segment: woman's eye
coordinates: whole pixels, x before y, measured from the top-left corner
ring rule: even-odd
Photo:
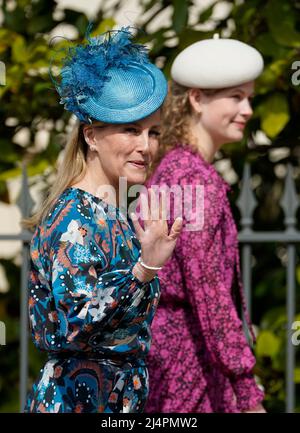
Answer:
[[[137,128],[131,127],[127,127],[125,130],[126,132],[134,134],[138,134],[139,132]]]
[[[158,131],[152,130],[154,131],[150,131],[149,134],[151,136],[157,138],[160,136],[160,132]]]
[[[241,99],[241,95],[237,94],[231,96],[235,99],[241,100],[239,99]]]

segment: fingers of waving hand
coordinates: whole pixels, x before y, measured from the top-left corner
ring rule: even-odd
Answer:
[[[150,205],[148,205],[148,201],[145,200],[146,196],[143,197],[144,200],[142,204],[144,208],[142,212],[142,216],[144,224],[144,230],[141,226],[138,220],[136,215],[133,213],[130,215],[132,219],[135,230],[137,235],[140,240],[147,230],[150,226],[152,234],[156,233],[156,235],[164,236],[167,239],[171,241],[176,240],[180,233],[182,228],[182,218],[180,217],[176,218],[171,228],[169,234],[168,232],[167,215],[169,214],[168,209],[167,194],[165,190],[161,190],[159,197],[151,187],[148,191]]]
[[[183,223],[183,221],[181,217],[177,217],[179,218],[176,218],[170,230],[169,236],[167,237],[171,240],[177,240],[178,237],[182,229]]]
[[[138,238],[141,239],[141,237],[144,233],[147,227],[150,225],[151,221],[151,214],[150,209],[151,211],[151,207],[150,192],[153,190],[147,190],[147,195],[143,192],[140,196],[139,200],[140,212],[140,217],[143,221],[144,229],[143,229],[138,220],[137,216],[133,211],[130,215],[131,218]]]
[[[135,230],[136,236],[137,234],[138,239],[141,239],[142,235],[143,235],[144,231],[139,222],[138,218],[135,213],[132,212],[130,215]]]
[[[151,188],[149,189],[148,189],[146,194],[143,192],[140,196],[140,203],[141,217],[143,221],[144,227],[145,229],[151,225],[152,220],[157,220],[159,217],[159,211],[158,200],[156,196],[155,191]],[[134,216],[132,219],[134,220]],[[132,213],[131,216],[132,218]]]
[[[163,215],[165,220],[166,210],[162,210],[162,206],[166,206],[166,200],[161,196],[151,188],[147,189],[147,194],[141,194],[140,199],[141,219],[142,217],[145,232],[149,226],[151,226],[153,222],[157,222],[162,220]],[[130,214],[137,234],[142,234],[142,228],[140,224],[134,224],[137,220],[135,214]]]
[[[161,217],[161,196],[158,195],[160,194],[156,192],[151,188],[148,190],[149,194],[149,222],[157,221],[162,218]]]

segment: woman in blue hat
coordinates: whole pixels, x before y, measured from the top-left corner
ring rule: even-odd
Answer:
[[[55,84],[66,109],[77,116],[78,123],[64,150],[64,155],[50,193],[39,212],[29,219],[23,221],[23,225],[34,229],[30,251],[31,256],[29,279],[29,310],[32,335],[35,346],[48,354],[48,360],[33,385],[24,412],[142,412],[148,392],[148,375],[144,359],[150,347],[150,327],[160,295],[157,273],[172,254],[182,223],[177,219],[170,232],[161,217],[163,206],[161,197],[159,218],[154,219],[150,212],[143,229],[127,215],[127,209],[120,204],[128,192],[128,188],[144,182],[151,164],[159,133],[160,109],[167,92],[167,84],[162,72],[149,61],[144,47],[133,43],[127,28],[97,37],[88,37],[87,43],[71,49],[63,65],[60,83]],[[126,180],[127,184],[123,191],[119,179]]]

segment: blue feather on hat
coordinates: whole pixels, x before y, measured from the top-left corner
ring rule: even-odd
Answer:
[[[86,123],[91,123],[88,113],[84,112],[81,105],[83,103],[96,92],[99,95],[105,83],[110,80],[110,76],[109,72],[111,68],[126,68],[129,64],[134,62],[140,64],[149,62],[147,49],[144,45],[133,43],[131,40],[133,36],[128,27],[123,27],[119,30],[106,32],[106,33],[92,38],[89,34],[85,35],[88,43],[69,48],[68,53],[63,61],[63,65],[61,71],[61,81],[57,82],[50,73],[51,77],[60,96],[60,103],[64,105],[65,109],[72,112],[82,121]],[[91,27],[90,25],[86,33],[90,33]]]

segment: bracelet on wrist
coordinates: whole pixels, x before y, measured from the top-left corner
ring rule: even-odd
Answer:
[[[144,263],[141,258],[141,255],[138,260],[139,263],[145,268],[149,270],[156,270],[154,271],[160,270],[163,268],[161,267],[157,267],[149,266]]]
[[[136,278],[142,282],[147,282],[152,280],[156,275],[156,271],[146,269],[137,261],[133,269],[133,274]]]

